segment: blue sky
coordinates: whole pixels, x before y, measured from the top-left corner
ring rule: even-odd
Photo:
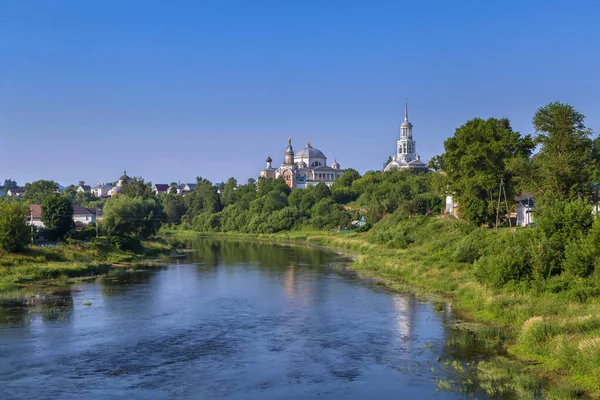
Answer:
[[[554,100],[570,103],[587,117],[586,125],[600,131],[600,3],[593,1],[203,1],[0,1],[0,180],[11,178],[21,183],[38,179],[53,179],[64,185],[82,180],[90,183],[117,180],[123,170],[156,183],[193,181],[199,175],[218,182],[233,176],[242,182],[257,175],[269,153],[280,164],[290,136],[297,151],[309,140],[331,159],[362,172],[378,168],[393,153],[403,115],[403,96],[409,96],[409,112],[418,151],[425,160],[443,151],[443,141],[471,117],[508,117],[516,131],[532,133],[531,120],[536,109]]]

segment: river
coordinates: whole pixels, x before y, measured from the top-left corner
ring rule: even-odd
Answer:
[[[95,282],[48,291],[26,300],[4,296],[0,304],[0,399],[78,398],[143,399],[181,398],[204,399],[427,399],[487,398],[476,384],[456,385],[461,371],[469,368],[472,362],[486,357],[486,348],[451,326],[455,318],[449,304],[432,304],[408,294],[397,294],[342,269],[350,260],[323,249],[239,241],[197,239],[189,242],[190,253],[167,260],[168,267],[138,271],[117,271]]]

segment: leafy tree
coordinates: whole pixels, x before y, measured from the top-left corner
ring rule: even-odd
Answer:
[[[142,197],[116,196],[109,199],[104,206],[102,226],[108,236],[121,236],[119,237],[134,236],[144,238],[150,237],[156,233],[160,227],[163,219],[163,211],[159,200],[155,197],[144,199]]]
[[[28,206],[20,203],[12,202],[0,201],[0,247],[9,252],[15,252],[23,250],[30,240],[30,228],[26,223],[26,217],[29,213]]]
[[[316,185],[313,192],[315,197],[317,201],[319,201],[323,199],[331,197],[331,191],[328,186],[324,183],[321,182]]]
[[[13,189],[17,189],[18,187],[17,182],[13,180],[9,179],[5,179],[3,184],[0,188],[2,190],[6,192],[7,191]]]
[[[235,178],[231,177],[222,187],[221,199],[221,203],[223,207],[235,203],[235,190],[237,186],[237,182]]]
[[[124,183],[121,187],[120,194],[130,197],[139,197],[143,199],[148,199],[154,195],[151,182],[147,182],[141,177],[133,177],[129,183]]]
[[[91,203],[99,200],[100,199],[96,197],[90,192],[76,192],[74,203],[77,204],[84,206],[88,206],[92,207]]]
[[[429,160],[428,165],[427,165],[429,169],[434,171],[437,172],[443,171],[443,157],[439,155],[436,155]]]
[[[179,195],[169,193],[162,197],[162,204],[166,221],[168,222],[177,224],[181,222],[181,218],[185,213],[185,207],[184,198]]]
[[[198,177],[197,180],[197,184],[194,190],[185,196],[186,216],[188,221],[192,221],[194,217],[204,212],[213,213],[220,211],[221,205],[221,201],[216,187],[208,180]]]
[[[502,119],[490,118],[486,120],[476,118],[456,129],[454,136],[447,139],[444,143],[445,152],[442,157],[441,162],[448,176],[449,187],[455,192],[460,206],[459,211],[467,219],[477,224],[491,224],[495,220],[497,196],[501,179],[503,179],[508,198],[513,198],[512,175],[506,166],[515,158],[528,158],[532,151],[535,144],[529,135],[522,137],[519,133],[512,130],[508,119]]]
[[[60,240],[70,231],[74,228],[73,217],[73,206],[71,202],[67,197],[55,194],[54,195],[46,197],[41,206],[42,210],[41,219],[51,239]]]
[[[539,109],[534,116],[533,122],[536,132],[536,143],[542,145],[535,161],[539,169],[539,178],[546,197],[558,198],[563,199],[580,197],[589,193],[589,186],[592,169],[593,144],[589,137],[592,131],[584,126],[584,116],[575,110],[572,106],[558,102],[553,102]]]
[[[23,200],[30,203],[40,204],[43,203],[46,198],[52,196],[57,193],[59,187],[57,183],[53,181],[43,180],[39,180],[31,183],[25,183],[25,192],[23,196]]]
[[[65,188],[65,189],[61,194],[69,199],[72,203],[75,202],[75,199],[78,192],[76,190],[77,188],[73,185],[69,185],[69,186]]]

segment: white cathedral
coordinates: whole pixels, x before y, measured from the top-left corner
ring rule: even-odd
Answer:
[[[310,142],[307,142],[306,147],[295,153],[291,143],[291,138],[288,138],[288,145],[284,157],[284,162],[277,168],[272,168],[272,160],[270,156],[266,159],[266,168],[260,171],[260,177],[271,178],[277,178],[282,177],[291,189],[304,188],[321,183],[331,185],[344,171],[336,161],[329,166],[327,164],[327,157],[318,149],[313,147]]]
[[[419,156],[416,151],[416,142],[413,138],[412,131],[412,125],[408,120],[407,98],[405,101],[405,111],[404,120],[400,126],[400,137],[397,142],[396,153],[392,158],[392,161],[385,166],[384,171],[388,171],[408,168],[423,171],[427,171],[427,166],[421,161]]]

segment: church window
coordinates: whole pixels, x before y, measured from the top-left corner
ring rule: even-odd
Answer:
[[[406,153],[406,143],[404,143],[403,146],[403,153]]]

